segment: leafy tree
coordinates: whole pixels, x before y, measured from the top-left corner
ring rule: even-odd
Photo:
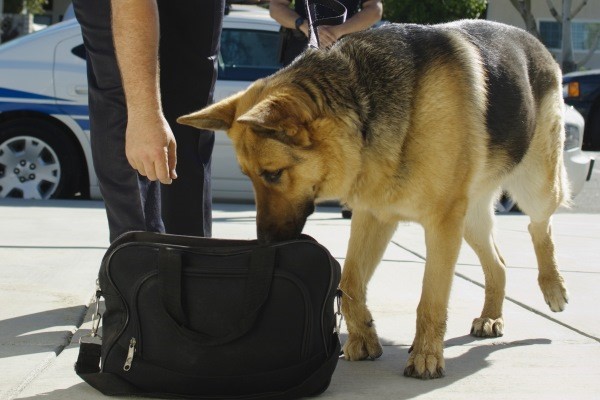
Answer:
[[[383,6],[384,12],[383,19],[393,22],[426,23],[438,23],[467,18],[479,18],[484,14],[487,4],[487,0],[421,0],[417,1],[411,0],[383,0]]]
[[[40,14],[44,12],[44,6],[47,5],[47,0],[0,0],[0,43],[13,39],[23,34],[28,33],[23,31],[23,26],[22,22],[18,22],[20,18],[28,18],[24,15],[8,16],[5,14],[21,14],[24,10],[30,14]]]
[[[589,0],[582,0],[575,9],[572,8],[573,4],[572,0],[562,0],[562,14],[557,12],[551,0],[546,0],[550,9],[551,13],[562,27],[562,49],[561,53],[562,67],[564,73],[575,71],[581,66],[586,64],[589,61],[596,50],[600,38],[600,34],[596,32],[595,36],[592,36],[591,43],[587,56],[580,60],[575,62],[573,50],[571,23],[573,19],[587,4]]]
[[[526,30],[532,34],[540,40],[540,34],[537,27],[537,23],[533,14],[531,10],[531,0],[510,0],[511,4],[515,7],[520,14],[524,21],[526,25]]]
[[[571,23],[575,16],[588,4],[589,0],[580,0],[576,8],[572,0],[562,0],[562,6],[561,11],[557,10],[552,0],[546,0],[546,2],[551,14],[561,27],[561,39],[562,43],[561,48],[561,64],[563,73],[572,72],[584,65],[589,61],[596,50],[600,41],[600,31],[596,25],[592,25],[587,40],[589,50],[587,55],[582,60],[574,61],[572,38]],[[510,0],[513,6],[518,10],[526,24],[526,27],[529,32],[540,38],[535,19],[531,11],[531,0]]]

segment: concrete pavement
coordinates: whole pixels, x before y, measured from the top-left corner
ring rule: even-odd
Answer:
[[[384,355],[376,361],[352,362],[340,361],[329,389],[320,399],[463,399],[470,397],[486,399],[600,399],[600,250],[600,214],[556,214],[553,227],[558,261],[570,292],[570,303],[563,313],[553,314],[545,304],[538,286],[535,258],[527,230],[527,217],[519,215],[499,215],[496,224],[498,245],[507,263],[507,299],[505,303],[505,336],[494,339],[478,339],[468,335],[472,319],[478,316],[483,303],[483,275],[476,256],[465,244],[462,249],[452,289],[445,349],[447,376],[441,379],[426,381],[404,378],[402,373],[413,337],[423,271],[425,250],[422,228],[415,224],[401,223],[369,287],[369,301],[384,348]],[[92,296],[100,260],[109,242],[102,202],[64,201],[37,202],[0,200],[0,400],[25,399],[100,399],[104,397],[81,381],[72,370],[78,351],[78,337],[89,331],[90,323],[86,307]],[[349,221],[342,219],[338,208],[319,208],[303,230],[321,242],[343,263],[349,232]],[[216,204],[214,212],[214,237],[251,239],[256,236],[253,206]]]

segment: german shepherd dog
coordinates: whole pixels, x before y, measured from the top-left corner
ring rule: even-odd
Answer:
[[[505,263],[493,239],[494,204],[503,188],[530,218],[529,228],[538,263],[540,288],[552,311],[562,311],[567,303],[567,291],[556,264],[550,218],[559,205],[568,203],[569,193],[562,157],[564,135],[561,72],[551,55],[537,39],[522,30],[497,23],[467,20],[432,26],[391,24],[346,36],[328,50],[309,49],[286,68],[253,84],[245,91],[179,119],[181,123],[212,130],[226,130],[233,143],[241,169],[252,181],[255,193],[258,239],[267,242],[291,239],[299,235],[316,202],[335,198],[352,207],[351,234],[340,286],[344,294],[342,308],[349,334],[343,349],[345,359],[356,360],[379,357],[383,352],[366,301],[366,288],[400,220],[418,222],[424,227],[427,252],[421,298],[417,310],[416,333],[404,375],[425,379],[444,375],[443,341],[446,329],[447,307],[455,265],[463,237],[478,255],[485,274],[485,299],[481,315],[472,322],[471,334],[480,337],[501,337],[504,327],[502,308],[505,291]]]

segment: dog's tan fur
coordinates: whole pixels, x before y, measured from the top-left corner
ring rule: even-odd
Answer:
[[[535,104],[535,125],[528,150],[517,166],[511,167],[509,149],[497,148],[491,152],[486,125],[487,89],[483,63],[476,48],[451,29],[447,36],[456,50],[454,58],[436,58],[416,78],[408,116],[397,125],[375,121],[373,129],[383,134],[365,138],[360,130],[359,113],[352,109],[342,113],[331,111],[324,98],[310,97],[295,80],[307,69],[301,60],[272,77],[256,82],[246,91],[193,114],[180,118],[180,122],[202,128],[227,130],[232,141],[242,170],[252,181],[256,194],[258,237],[268,241],[298,236],[315,200],[338,199],[350,205],[353,211],[350,240],[340,287],[344,293],[343,310],[349,333],[344,349],[345,359],[354,360],[379,357],[382,352],[371,314],[366,305],[367,286],[399,221],[416,221],[424,227],[427,252],[421,299],[417,311],[416,333],[405,375],[423,378],[440,377],[444,372],[443,340],[446,327],[447,307],[455,265],[463,237],[477,254],[485,272],[485,302],[481,315],[472,322],[472,333],[477,336],[501,336],[504,328],[502,311],[505,283],[505,264],[493,239],[493,204],[503,187],[517,200],[520,208],[531,217],[530,230],[539,264],[539,283],[545,298],[553,311],[561,311],[565,306],[567,293],[556,264],[550,229],[550,216],[569,196],[562,163],[563,127],[561,103],[560,73],[555,66],[547,64],[552,86]],[[308,80],[301,83],[315,92],[317,85]],[[330,54],[344,53],[334,46]],[[351,65],[347,76],[357,73]],[[319,57],[316,51],[309,57]]]

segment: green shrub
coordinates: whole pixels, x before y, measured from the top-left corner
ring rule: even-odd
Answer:
[[[460,19],[471,18],[480,18],[484,15],[487,5],[487,0],[420,0],[416,1],[412,0],[383,0],[383,19],[392,22],[421,23],[428,24],[446,22]]]

